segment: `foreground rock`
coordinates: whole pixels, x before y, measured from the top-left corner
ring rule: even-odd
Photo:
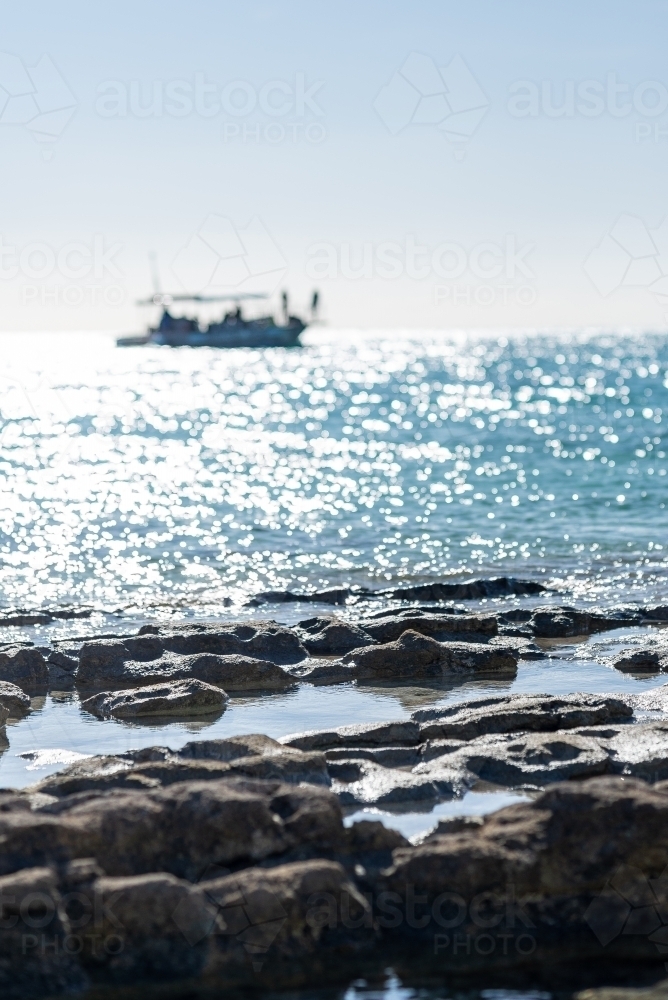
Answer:
[[[597,778],[587,781],[558,784],[532,802],[511,806],[485,818],[483,823],[429,839],[421,846],[396,850],[392,867],[379,879],[378,889],[397,893],[400,899],[420,899],[419,919],[390,933],[432,942],[439,913],[455,918],[447,925],[463,935],[479,936],[483,925],[529,935],[533,959],[564,956],[608,962],[633,959],[650,963],[659,959],[657,947],[665,938],[661,915],[668,899],[664,874],[668,861],[668,794],[665,786],[651,787],[635,779]],[[474,959],[451,949],[440,954],[444,965],[467,965]],[[500,950],[488,949],[489,960],[481,955],[482,948],[474,958],[478,965],[501,960]],[[484,913],[488,923],[475,920]],[[447,914],[438,907],[449,904]]]
[[[20,687],[15,684],[4,681],[0,681],[0,714],[4,715],[4,718],[12,718],[17,719],[23,717],[26,713],[30,711],[30,698]],[[0,718],[0,722],[5,720]]]
[[[108,718],[112,716],[120,718],[137,718],[149,716],[174,716],[183,717],[214,714],[222,711],[228,699],[225,693],[222,689],[195,679],[191,679],[113,692],[101,692],[83,701],[82,708],[101,718]]]
[[[7,682],[18,687],[28,694],[37,694],[47,692],[49,684],[49,679],[47,665],[40,651],[30,647],[12,646],[0,649],[0,681]]]

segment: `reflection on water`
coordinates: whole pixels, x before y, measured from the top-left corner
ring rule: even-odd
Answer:
[[[3,335],[0,367],[0,434],[3,486],[0,508],[0,580],[6,604],[33,605],[65,600],[114,607],[211,606],[259,589],[371,582],[500,571],[559,579],[579,596],[606,601],[665,596],[665,474],[663,420],[668,408],[666,337],[565,334],[519,336],[354,334],[317,330],[304,350],[224,351],[157,348],[118,350],[107,337],[92,335]]]
[[[78,694],[57,694],[31,699],[34,711],[24,719],[7,723],[8,748],[0,756],[0,786],[24,787],[64,766],[46,755],[27,757],[22,755],[55,750],[86,754],[117,753],[136,748],[158,745],[177,749],[194,738],[221,738],[244,733],[262,733],[277,738],[311,729],[328,729],[350,724],[404,719],[421,707],[448,705],[483,696],[526,693],[565,694],[578,691],[594,693],[635,693],[659,686],[667,680],[664,675],[637,676],[618,672],[608,662],[598,662],[591,657],[606,640],[598,635],[576,645],[564,643],[559,646],[559,656],[533,661],[520,661],[514,680],[473,679],[463,674],[456,684],[367,685],[346,684],[329,687],[315,687],[303,684],[287,692],[231,698],[225,711],[217,718],[193,718],[183,722],[150,720],[137,721],[99,720],[80,708]],[[628,628],[609,633],[611,644],[645,635],[648,630]]]

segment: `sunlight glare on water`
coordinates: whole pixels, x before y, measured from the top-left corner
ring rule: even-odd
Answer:
[[[668,409],[668,345],[664,336],[345,333],[317,329],[306,335],[308,346],[296,350],[118,349],[107,335],[3,334],[0,368],[1,581],[4,605],[36,606],[61,601],[107,607],[212,606],[265,589],[302,588],[505,573],[561,582],[578,598],[606,602],[665,597],[665,457],[662,420]]]

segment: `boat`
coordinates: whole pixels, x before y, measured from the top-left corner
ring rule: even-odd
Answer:
[[[215,296],[170,294],[157,291],[147,299],[139,300],[138,305],[159,306],[163,311],[156,327],[150,327],[145,334],[122,336],[117,339],[116,344],[123,347],[149,345],[231,348],[248,347],[255,348],[300,346],[300,334],[310,325],[298,316],[289,314],[287,292],[282,293],[282,321],[277,322],[271,314],[247,320],[242,313],[241,303],[246,300],[268,298],[266,294],[256,293],[236,294]],[[202,326],[197,317],[175,316],[171,310],[174,303],[188,302],[201,304],[225,301],[234,304],[221,319]],[[318,306],[318,292],[314,291],[311,302],[311,322],[316,319]]]

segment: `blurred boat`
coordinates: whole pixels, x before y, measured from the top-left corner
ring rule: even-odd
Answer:
[[[254,348],[299,346],[301,334],[310,324],[299,317],[289,314],[287,292],[282,293],[282,321],[278,322],[270,315],[247,319],[242,314],[241,301],[268,298],[263,294],[239,294],[215,296],[168,294],[157,291],[150,298],[141,300],[136,304],[162,307],[162,313],[158,325],[150,328],[145,334],[124,336],[117,338],[117,346],[163,345],[175,347],[184,346],[196,347],[201,346],[224,348],[250,347]],[[202,326],[196,317],[175,316],[170,310],[175,302],[209,303],[227,301],[235,305],[219,320]],[[316,318],[318,306],[318,292],[313,292],[311,304],[311,320]]]

